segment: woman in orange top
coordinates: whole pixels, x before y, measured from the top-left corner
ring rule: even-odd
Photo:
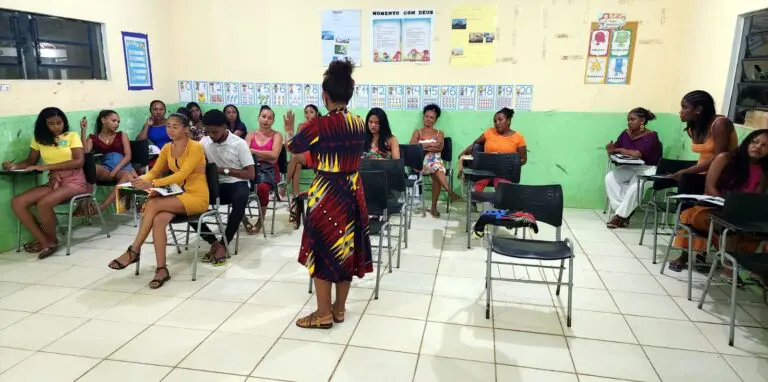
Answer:
[[[714,101],[711,95],[705,91],[697,90],[685,95],[681,101],[680,120],[686,123],[685,131],[692,140],[692,151],[699,154],[698,164],[673,174],[673,178],[679,181],[683,174],[703,174],[707,172],[712,162],[717,155],[735,150],[738,145],[738,138],[733,123],[724,116],[716,114]]]
[[[163,146],[155,165],[146,175],[132,180],[132,186],[137,189],[148,190],[154,187],[162,187],[177,184],[183,189],[183,193],[175,196],[153,196],[146,202],[137,237],[124,253],[109,264],[110,268],[119,270],[139,261],[141,247],[152,230],[157,266],[154,279],[148,284],[150,288],[157,289],[171,278],[166,265],[167,226],[176,215],[196,215],[205,212],[209,205],[209,196],[205,170],[206,161],[202,144],[190,139],[188,118],[184,114],[174,113],[167,120],[167,132],[172,142]]]
[[[525,139],[520,133],[511,129],[511,121],[515,111],[505,107],[498,111],[494,116],[494,127],[484,131],[484,133],[462,152],[462,156],[471,154],[473,145],[484,145],[484,153],[505,154],[515,153],[519,154],[522,166],[527,163],[527,148]],[[474,191],[481,192],[492,182],[495,188],[500,183],[510,181],[500,178],[488,178],[479,180],[474,183]]]

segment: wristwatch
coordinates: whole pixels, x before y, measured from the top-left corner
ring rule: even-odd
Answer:
[[[227,175],[229,175],[230,171],[228,168],[225,168],[224,170],[224,174]]]

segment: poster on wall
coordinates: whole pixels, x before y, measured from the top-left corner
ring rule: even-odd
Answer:
[[[500,109],[505,107],[509,108],[513,108],[514,90],[514,85],[497,85],[496,102],[496,109]]]
[[[533,85],[515,85],[515,105],[514,109],[517,110],[529,111],[532,109],[533,95]]]
[[[179,91],[179,102],[185,103],[195,101],[194,92],[194,87],[192,81],[178,81]]]
[[[386,93],[387,93],[385,85],[371,85],[370,90],[370,107],[374,107],[385,108],[386,106]]]
[[[423,94],[422,101],[424,106],[431,104],[440,104],[440,85],[423,85]]]
[[[271,105],[276,106],[287,106],[288,102],[287,97],[287,85],[283,83],[275,83],[270,85],[272,90],[271,95]]]
[[[124,60],[126,71],[127,83],[129,91],[142,90],[153,90],[153,83],[148,38],[146,34],[128,32],[122,31],[122,36]]]
[[[418,85],[406,85],[405,88],[405,104],[404,108],[407,110],[419,110],[422,106],[421,101],[422,87]]]
[[[389,85],[387,88],[387,100],[386,104],[388,109],[403,109],[405,101],[404,100],[403,86],[399,85]]]
[[[360,45],[361,35],[361,10],[329,10],[322,12],[321,21],[322,65],[327,67],[330,62],[337,60],[350,59],[357,66],[361,66],[361,49]]]
[[[618,13],[606,13],[599,15],[597,22],[591,23],[589,48],[584,77],[584,84],[630,84],[632,69],[638,26],[638,22],[627,22],[625,15]]]
[[[370,108],[371,103],[370,98],[370,85],[355,85],[353,96],[353,107],[362,108]]]
[[[195,102],[202,103],[203,103],[207,102],[208,96],[208,86],[207,82],[203,81],[196,81],[198,82],[194,82],[196,99]]]
[[[496,60],[497,30],[496,6],[469,6],[453,9],[450,20],[451,24],[451,42],[450,65],[465,67],[476,67],[489,66],[495,64]]]
[[[240,105],[239,82],[227,82],[223,84],[225,88],[224,97],[225,100],[224,103],[229,104]]]
[[[307,104],[313,104],[319,108],[323,106],[320,94],[320,86],[317,84],[304,84],[304,102]]]
[[[272,88],[269,83],[255,83],[255,99],[256,105],[263,105],[270,104],[272,99],[271,92]]]
[[[496,85],[477,85],[477,110],[493,110],[495,105],[495,93]]]
[[[288,85],[288,106],[295,107],[304,107],[303,92],[303,88],[302,84],[293,83]]]
[[[476,107],[476,85],[460,85],[458,91],[458,110],[474,110]]]
[[[458,90],[457,86],[451,85],[444,85],[440,87],[440,101],[439,105],[442,109],[449,110],[457,110]]]
[[[255,85],[252,83],[246,83],[244,82],[240,84],[240,100],[242,105],[255,105]]]
[[[374,63],[430,63],[432,52],[432,32],[434,13],[434,9],[385,9],[371,11],[371,33],[372,37],[371,50],[371,58]]]
[[[222,104],[224,103],[223,84],[222,82],[208,82],[208,96],[207,103]]]

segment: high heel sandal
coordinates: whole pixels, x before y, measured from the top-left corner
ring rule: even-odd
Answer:
[[[109,268],[116,270],[121,270],[139,261],[140,257],[140,252],[135,252],[130,245],[124,254],[127,253],[129,256],[130,261],[124,265],[118,261],[119,257],[111,261],[108,265]]]
[[[149,286],[150,289],[157,289],[163,286],[165,282],[171,279],[170,273],[169,272],[166,266],[162,266],[164,267],[157,267],[155,271],[155,277],[157,277],[157,275],[161,270],[165,270],[166,274],[166,276],[160,279],[156,278],[150,281]]]
[[[331,329],[333,326],[333,313],[323,317],[318,316],[317,312],[314,312],[309,315],[299,319],[296,321],[296,325],[301,328],[312,329]],[[326,323],[321,323],[325,320],[332,320]]]

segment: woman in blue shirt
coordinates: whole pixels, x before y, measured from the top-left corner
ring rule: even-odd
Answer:
[[[227,119],[227,129],[232,133],[240,138],[245,139],[247,134],[247,129],[246,125],[242,122],[240,117],[238,108],[234,104],[230,104],[225,106],[223,110]]]
[[[165,116],[166,112],[166,105],[161,100],[153,100],[150,105],[150,110],[151,114],[145,123],[136,140],[144,140],[149,139],[151,143],[161,149],[166,144],[172,140],[168,135],[167,130],[167,125]]]

